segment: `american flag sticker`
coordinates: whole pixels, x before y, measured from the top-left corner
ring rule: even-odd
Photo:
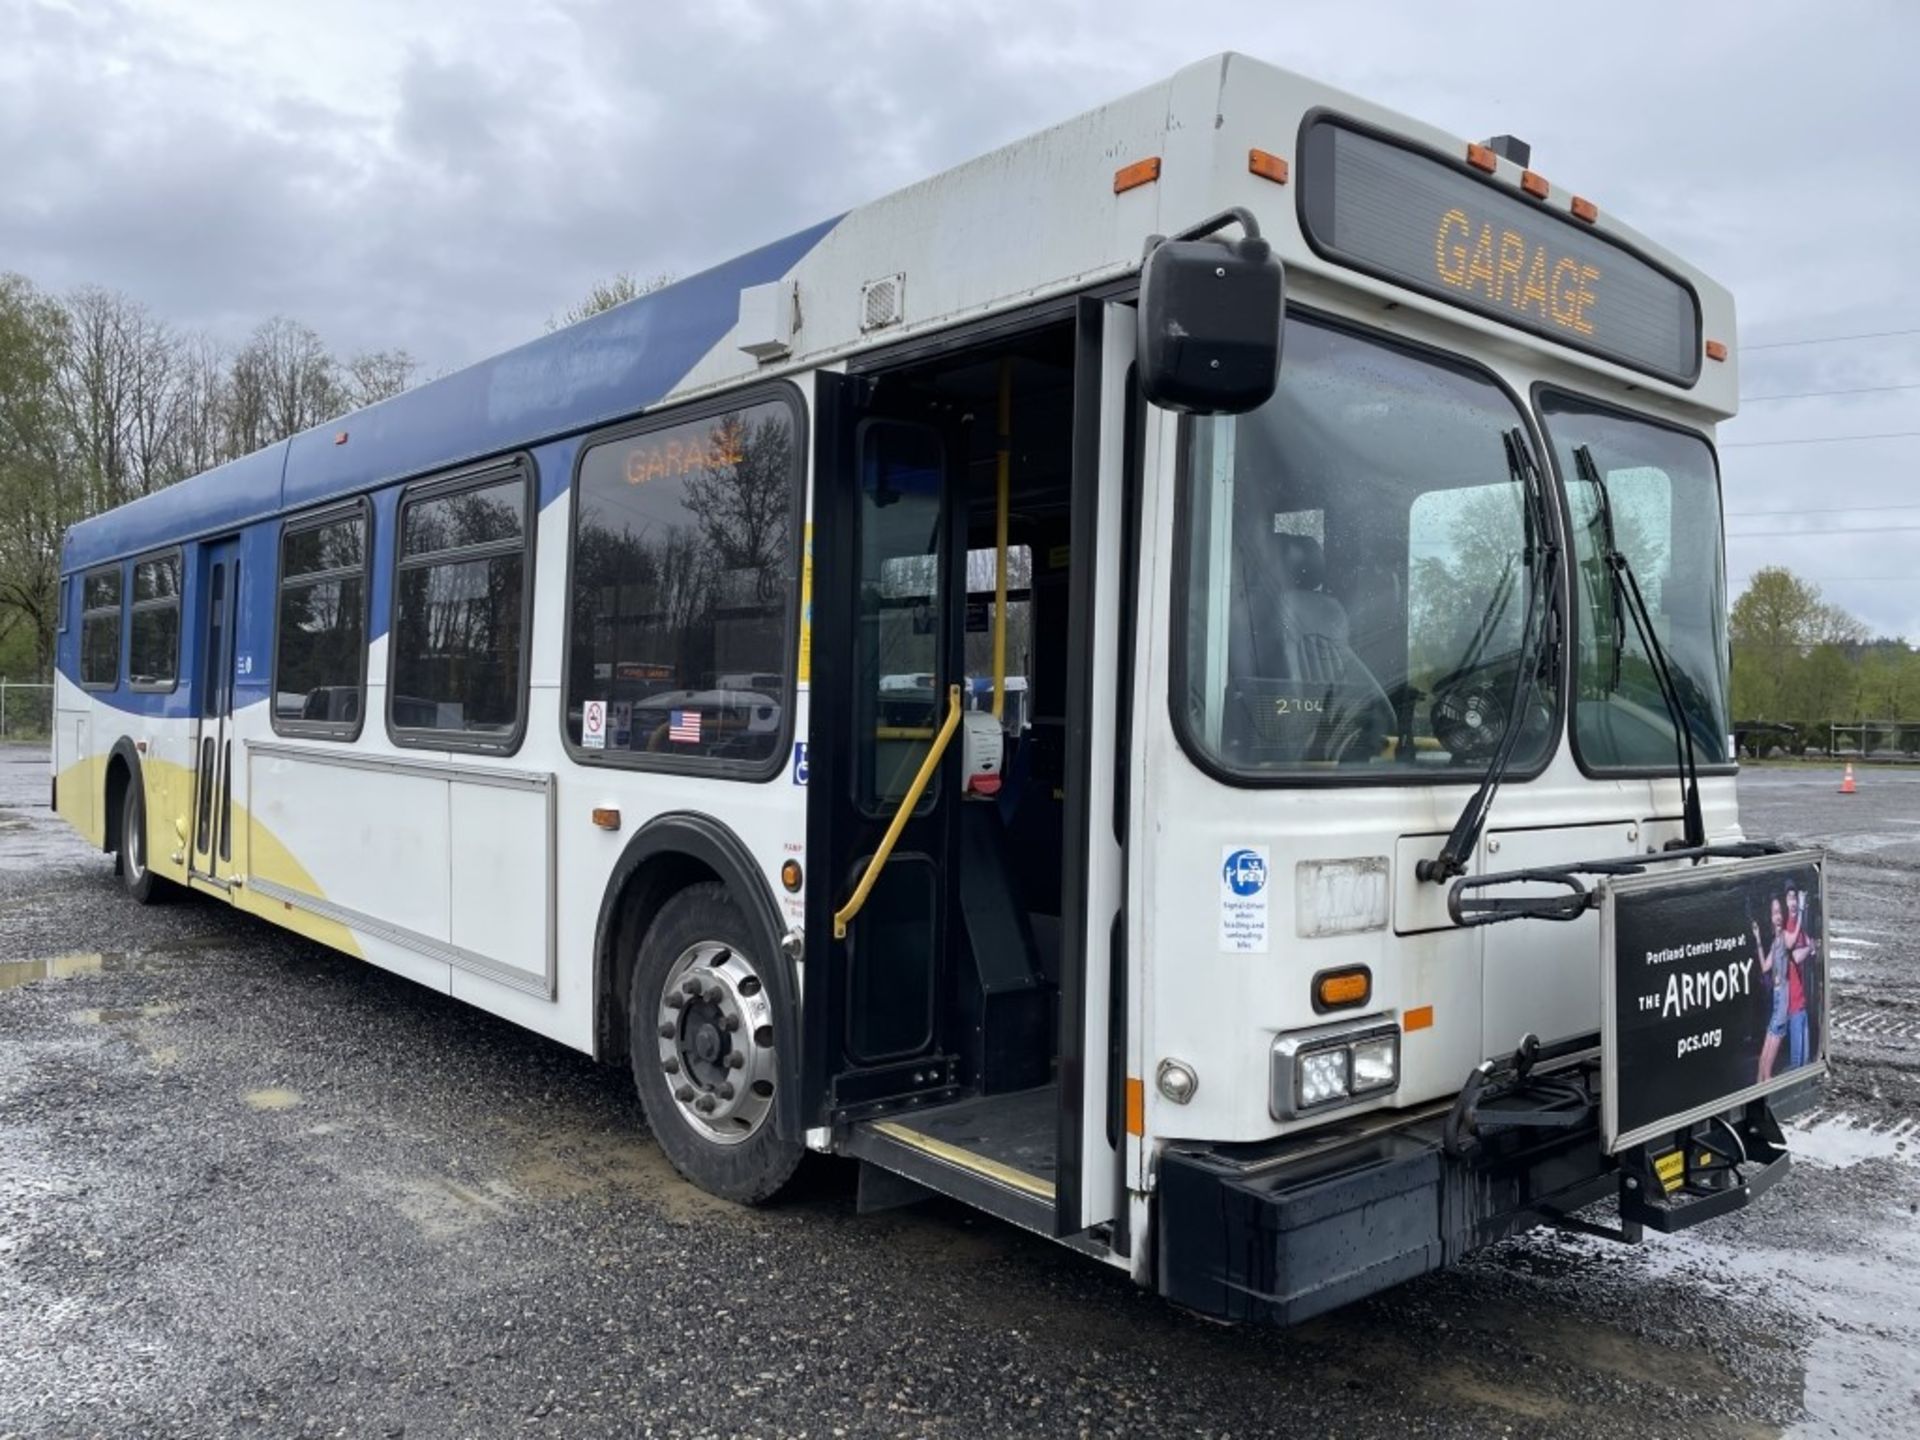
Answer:
[[[696,744],[701,741],[701,713],[694,710],[675,710],[670,713],[668,736],[670,742]]]

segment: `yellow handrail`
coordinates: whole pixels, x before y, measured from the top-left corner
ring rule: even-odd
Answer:
[[[997,416],[996,485],[996,555],[995,600],[992,651],[993,673],[992,712],[996,720],[1003,720],[1006,688],[1006,656],[1012,402],[1012,360],[1008,357],[1000,362]]]
[[[949,711],[918,771],[903,797],[892,821],[848,901],[833,917],[835,940],[845,940],[848,925],[863,907],[910,816],[917,805],[962,717],[961,686],[949,685]]]

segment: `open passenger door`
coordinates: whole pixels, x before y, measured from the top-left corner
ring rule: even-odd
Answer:
[[[819,375],[817,394],[808,776],[809,801],[802,1107],[809,1124],[837,1128],[843,1148],[924,1188],[954,1195],[1045,1234],[1075,1234],[1123,1214],[1125,768],[1121,761],[1122,717],[1130,707],[1126,599],[1132,590],[1127,463],[1134,328],[1132,307],[1083,300],[1066,323],[860,376]],[[1010,709],[1008,748],[1044,737],[1059,767],[1027,783],[1052,818],[1036,826],[966,784],[964,719],[981,731],[985,676],[967,674],[967,633],[997,609],[968,596],[968,523],[978,540],[997,517],[999,556],[1006,556],[1008,421],[1003,390],[1000,440],[990,448],[992,404],[981,404],[981,375],[1010,374],[1015,357],[1046,407],[1040,442],[1058,453],[1032,472],[1059,540],[1031,565],[1048,571],[1050,657],[1058,709],[1031,729]],[[1056,836],[1049,902],[1035,909],[1028,872],[1009,846],[1013,833]],[[942,400],[972,384],[967,402]],[[999,454],[998,507],[990,480]]]

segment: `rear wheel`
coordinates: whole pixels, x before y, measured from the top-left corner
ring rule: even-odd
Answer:
[[[629,996],[630,1052],[637,1090],[653,1132],[670,1161],[687,1179],[716,1195],[750,1204],[769,1199],[790,1179],[804,1154],[801,1144],[780,1138],[774,1122],[775,1094],[780,1081],[773,1000],[762,975],[749,924],[722,884],[708,883],[686,888],[664,904],[641,942]]]
[[[141,904],[155,904],[167,898],[170,883],[151,872],[148,860],[148,845],[143,788],[140,778],[135,776],[127,783],[122,809],[119,848],[116,867],[124,888],[131,897]]]

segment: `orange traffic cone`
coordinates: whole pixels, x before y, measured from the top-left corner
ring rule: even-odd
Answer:
[[[1838,793],[1845,795],[1850,795],[1856,793],[1856,785],[1853,766],[1851,762],[1846,763],[1843,780]]]

